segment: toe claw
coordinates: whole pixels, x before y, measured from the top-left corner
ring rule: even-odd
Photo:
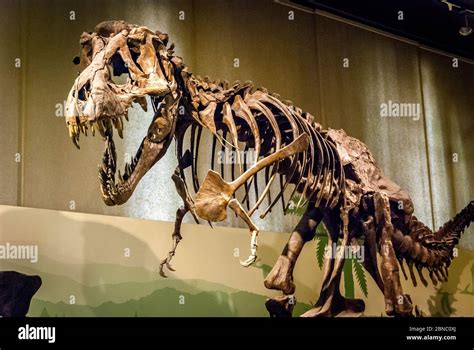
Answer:
[[[254,263],[256,261],[257,257],[258,256],[249,256],[249,258],[248,259],[244,261],[240,261],[240,264],[244,267],[248,267]]]
[[[163,266],[161,265],[160,264],[159,275],[163,277],[163,278],[167,278],[167,276],[164,272],[163,270]]]
[[[162,260],[159,266],[159,275],[165,278],[169,277],[164,273],[164,266],[166,265],[169,270],[174,271],[175,271],[171,266],[167,257],[166,259]]]

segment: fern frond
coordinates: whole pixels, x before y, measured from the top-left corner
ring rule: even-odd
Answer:
[[[317,239],[317,245],[316,256],[318,265],[320,269],[322,269],[324,261],[325,249],[328,243],[328,238],[325,234],[325,236],[318,236]]]
[[[368,291],[367,282],[365,274],[363,267],[358,260],[354,259],[353,260],[353,267],[357,282],[358,282],[359,286],[363,293],[365,297],[368,297]]]
[[[305,212],[307,208],[308,204],[307,202],[304,206],[298,206],[299,203],[303,201],[300,195],[295,195],[291,200],[289,203],[288,208],[285,214],[289,214],[298,216],[302,216]]]
[[[316,229],[315,238],[318,237],[327,237],[328,235],[326,228],[323,223],[320,223],[317,227]]]

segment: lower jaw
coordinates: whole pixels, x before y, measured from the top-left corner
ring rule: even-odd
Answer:
[[[115,179],[116,173],[114,172],[112,177],[114,190],[116,190],[117,194],[111,193],[107,188],[107,187],[101,184],[102,194],[102,198],[105,204],[109,206],[121,205],[127,202],[133,193],[136,186],[140,180],[153,165],[161,158],[160,155],[165,147],[169,144],[169,139],[162,144],[157,144],[152,142],[145,138],[132,161],[132,166],[131,171],[125,171],[126,179],[115,184]],[[108,170],[107,165],[103,163],[102,169]],[[99,169],[99,178],[101,175]],[[106,153],[109,151],[106,148]]]

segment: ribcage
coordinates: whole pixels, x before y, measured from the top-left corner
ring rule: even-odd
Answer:
[[[296,194],[299,194],[299,205],[304,205],[308,200],[312,205],[333,207],[337,204],[344,189],[344,174],[335,145],[311,114],[303,112],[289,101],[282,101],[278,95],[270,93],[262,88],[255,89],[251,82],[242,83],[236,82],[230,88],[226,82],[211,82],[207,79],[193,77],[188,80],[188,95],[184,95],[184,104],[188,118],[186,122],[182,121],[181,129],[177,131],[178,148],[178,158],[184,160],[191,169],[191,178],[188,182],[196,193],[199,188],[199,180],[197,170],[201,152],[211,152],[210,169],[220,172],[222,177],[226,176],[224,164],[216,164],[216,151],[232,151],[237,155],[230,167],[230,176],[232,181],[259,159],[269,155],[287,145],[304,133],[310,135],[310,144],[307,150],[269,166],[263,171],[265,188],[259,188],[256,174],[244,187],[245,194],[242,201],[246,204],[250,214],[260,207],[266,197],[268,201],[266,209],[262,211],[262,218],[280,201],[286,210]],[[203,130],[212,134],[212,145],[210,150],[203,150],[201,143]],[[251,204],[249,192],[255,191],[255,201]],[[189,146],[188,150],[183,150],[185,141]]]

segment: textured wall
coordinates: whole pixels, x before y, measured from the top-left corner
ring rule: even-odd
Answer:
[[[0,90],[0,202],[4,204],[18,205],[18,193],[21,162],[16,162],[16,155],[19,151],[19,133],[21,120],[20,119],[20,100],[21,68],[15,68],[15,59],[21,57],[21,52],[20,3],[14,0],[2,1],[2,11],[0,11],[0,30],[2,34],[0,38],[0,75],[1,79]]]
[[[419,67],[417,47],[409,44],[326,18],[318,17],[316,28],[317,41],[319,49],[319,64],[321,75],[323,118],[324,124],[336,129],[343,128],[349,134],[364,141],[369,147],[379,165],[386,175],[409,192],[414,202],[417,215],[430,227],[432,223],[429,189],[428,166],[424,133],[423,115],[419,118],[397,117],[381,117],[381,104],[391,101],[397,103],[415,103],[422,107],[421,85],[419,75]],[[344,59],[348,59],[348,67],[343,65]]]
[[[283,99],[291,100],[300,107],[314,115],[320,115],[320,106],[316,43],[313,35],[304,36],[299,33],[313,33],[315,17],[310,14],[299,12],[293,21],[288,21],[288,8],[270,1],[233,0],[229,1],[206,0],[195,2],[195,50],[196,64],[193,71],[200,75],[229,80],[252,80],[256,86],[264,86],[271,91],[279,93]],[[264,220],[259,219],[258,211],[254,218],[257,225],[264,229],[276,231],[291,231],[297,223],[298,217],[284,216],[279,203]],[[209,168],[210,158],[208,153],[203,152],[202,165],[199,170],[199,175],[204,177]],[[233,225],[246,226],[234,215],[229,215],[228,222]],[[260,193],[265,187],[263,172],[258,175]],[[259,210],[265,211],[267,203],[266,199]],[[234,59],[238,59],[238,67],[234,66]],[[279,188],[279,183],[275,183],[275,189]]]
[[[1,203],[13,204],[17,203],[17,192],[23,195],[22,206],[67,210],[73,200],[77,211],[168,220],[173,220],[176,207],[180,204],[169,178],[175,166],[174,147],[144,179],[129,202],[122,207],[106,208],[99,196],[96,165],[100,160],[103,145],[99,138],[81,139],[81,152],[77,151],[68,139],[63,118],[55,116],[56,106],[64,101],[76,74],[76,68],[70,61],[78,52],[78,38],[82,31],[90,31],[98,22],[109,19],[122,19],[169,33],[178,53],[196,74],[230,80],[250,80],[280,94],[314,115],[327,127],[340,128],[367,143],[385,173],[409,192],[415,203],[417,215],[429,225],[440,225],[473,198],[473,158],[472,121],[473,99],[468,87],[474,76],[474,67],[464,62],[454,71],[449,64],[451,59],[421,50],[415,46],[323,17],[297,11],[294,22],[287,19],[290,8],[269,1],[234,0],[230,1],[205,0],[193,1],[83,1],[34,0],[6,2],[13,10],[3,11],[1,25],[9,34],[9,46],[23,53],[23,65],[20,71],[8,67],[12,60],[10,51],[2,50],[0,56],[2,73],[13,86],[25,82],[20,90],[2,85],[0,144]],[[125,142],[117,142],[118,154],[134,154],[152,116],[133,109],[125,133]],[[381,118],[380,105],[389,101],[420,104],[422,118]],[[290,231],[297,218],[283,216],[275,209],[272,216],[258,225],[272,231]],[[24,159],[23,187],[18,186],[18,165],[12,162],[12,156],[23,143]],[[20,11],[20,2],[23,6],[21,26],[24,33],[19,41],[18,23],[13,16]],[[208,166],[204,162],[198,172],[203,177]],[[459,162],[451,162],[452,153],[459,153]],[[231,216],[228,224],[243,226]],[[20,114],[26,122],[19,131]],[[349,58],[349,67],[343,67],[343,58]],[[179,11],[184,11],[185,19],[179,20]],[[75,20],[70,20],[70,11],[75,11]],[[239,58],[239,67],[234,67],[235,58]],[[208,159],[208,153],[204,151],[202,161]]]
[[[441,56],[427,51],[420,51],[421,73],[426,119],[426,130],[430,170],[431,190],[433,201],[433,211],[435,227],[441,226],[447,218],[464,208],[467,202],[474,199],[474,96],[471,86],[474,76],[474,66],[460,61],[457,68],[453,66],[453,58]],[[465,235],[463,241],[464,246],[474,249],[473,227],[470,227],[471,237]]]

